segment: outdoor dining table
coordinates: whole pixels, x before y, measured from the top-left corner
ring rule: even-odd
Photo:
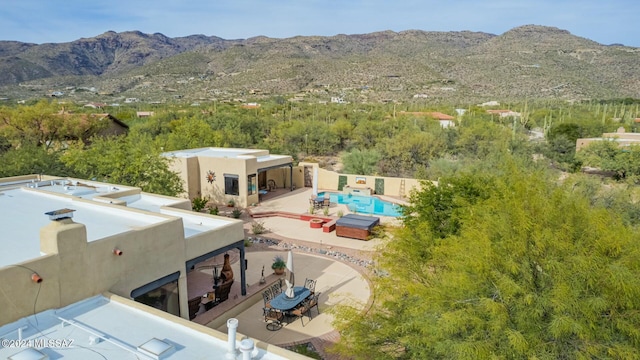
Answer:
[[[288,298],[285,293],[285,291],[279,294],[270,301],[270,304],[272,308],[282,311],[287,311],[293,309],[297,306],[304,300],[310,296],[310,289],[300,286],[294,286],[294,295],[292,298]]]

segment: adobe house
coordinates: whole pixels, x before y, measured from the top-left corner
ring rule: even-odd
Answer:
[[[268,150],[211,147],[168,152],[161,154],[171,159],[171,169],[179,174],[185,185],[186,195],[191,199],[198,197],[209,197],[214,203],[225,204],[232,200],[236,206],[245,207],[260,201],[260,194],[275,188],[288,188],[293,190],[293,158],[288,155],[278,155],[270,154]]]
[[[0,179],[0,216],[3,220],[3,236],[0,241],[5,251],[0,252],[0,278],[5,296],[0,297],[0,309],[12,309],[0,312],[0,325],[46,310],[60,308],[107,291],[189,320],[188,300],[190,292],[187,279],[196,264],[235,249],[239,251],[240,263],[244,264],[244,234],[242,222],[238,220],[192,212],[190,200],[145,193],[138,188],[79,179],[30,175]],[[238,284],[242,295],[246,295],[245,267],[241,266]],[[34,283],[41,283],[38,300],[34,305]],[[198,299],[204,294],[194,294]]]
[[[594,142],[607,140],[610,141],[615,141],[620,147],[624,146],[635,145],[640,145],[640,133],[626,133],[624,127],[619,127],[616,132],[612,133],[603,133],[601,138],[581,138],[576,140],[576,152]]]

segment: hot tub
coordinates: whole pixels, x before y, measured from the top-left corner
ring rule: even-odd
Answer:
[[[336,221],[336,228],[335,226],[336,236],[352,238],[363,240],[367,240],[373,228],[380,223],[380,219],[378,217],[357,215],[358,214],[347,214]]]

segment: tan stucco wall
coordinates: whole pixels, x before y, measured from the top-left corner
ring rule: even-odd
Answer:
[[[245,238],[241,221],[233,221],[228,225],[196,235],[185,240],[182,219],[171,215],[153,214],[167,220],[99,240],[87,242],[85,226],[69,219],[53,221],[41,229],[41,251],[46,255],[30,261],[0,269],[0,277],[5,296],[0,296],[0,325],[11,322],[36,312],[65,306],[94,295],[107,291],[129,298],[132,290],[175,272],[181,272],[178,282],[181,314],[188,314],[185,262]],[[35,271],[44,279],[40,284],[34,283],[30,275]],[[122,250],[124,255],[116,256],[113,252],[114,248]],[[172,208],[166,208],[176,213],[189,211]],[[131,209],[128,211],[144,213],[140,210]],[[117,205],[102,205],[113,208]],[[210,215],[198,214],[206,217]]]
[[[234,200],[236,206],[245,207],[247,194],[247,165],[244,160],[235,158],[211,158],[203,157],[199,159],[200,172],[198,176],[202,178],[201,189],[202,196],[208,196],[212,202],[219,204],[225,204],[230,200]],[[238,185],[239,195],[225,195],[225,174],[238,176]],[[206,175],[209,170],[215,172],[215,181],[211,184],[204,180]]]
[[[420,188],[420,181],[416,179],[406,178],[400,178],[376,176],[341,174],[323,169],[320,169],[318,163],[311,163],[301,162],[294,170],[294,177],[296,185],[304,186],[304,166],[318,167],[318,190],[338,190],[338,182],[340,176],[347,176],[347,185],[356,188],[370,188],[375,191],[375,179],[384,179],[384,193],[379,195],[383,195],[399,197],[408,197],[411,191]],[[365,184],[360,184],[356,183],[356,177],[365,178]],[[404,180],[404,190],[402,190],[402,183]],[[311,176],[314,175],[312,170]]]
[[[182,181],[183,188],[184,192],[178,195],[181,197],[185,197],[191,199],[200,196],[200,188],[201,184],[199,175],[200,173],[198,159],[195,157],[184,158],[180,157],[170,159],[169,168],[172,171],[177,173]],[[203,177],[203,180],[206,184],[206,181]]]
[[[209,197],[212,203],[223,205],[230,200],[235,201],[235,206],[244,207],[259,201],[259,193],[248,195],[248,175],[255,174],[262,168],[281,165],[285,166],[291,162],[291,158],[274,159],[267,162],[258,162],[256,156],[266,156],[270,154],[267,150],[262,150],[247,156],[231,157],[205,157],[173,158],[170,165],[170,169],[178,173],[185,185],[185,195],[192,199],[196,197]],[[238,179],[239,192],[238,196],[225,194],[224,174],[237,175]],[[285,181],[282,177],[282,169],[272,169],[267,171],[267,179],[273,179],[279,188],[285,186]],[[209,170],[215,173],[215,180],[210,184],[206,179]],[[284,166],[287,175],[286,184],[289,185],[289,168]]]

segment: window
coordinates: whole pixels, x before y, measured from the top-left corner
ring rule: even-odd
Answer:
[[[166,276],[153,282],[136,289],[131,292],[131,296],[136,302],[140,302],[171,314],[178,316],[180,315],[179,302],[178,282],[179,272]]]
[[[225,194],[228,195],[239,195],[239,186],[238,175],[236,175],[224,174],[225,186]]]
[[[256,174],[253,174],[248,176],[248,195],[252,195],[256,193],[257,191],[257,178]]]

